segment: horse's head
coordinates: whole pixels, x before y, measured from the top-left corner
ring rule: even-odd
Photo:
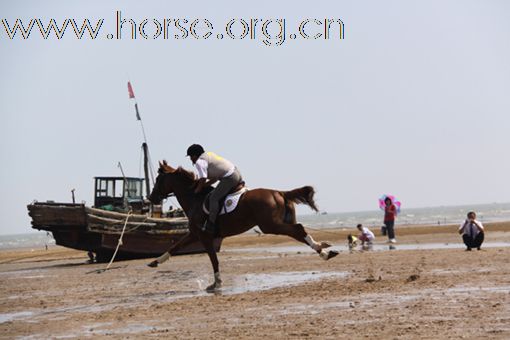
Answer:
[[[195,181],[194,174],[185,170],[180,167],[175,169],[169,165],[164,161],[159,163],[158,175],[151,193],[149,196],[149,200],[154,204],[160,204],[163,199],[167,198],[170,194],[175,193],[176,195],[187,190],[191,190]]]

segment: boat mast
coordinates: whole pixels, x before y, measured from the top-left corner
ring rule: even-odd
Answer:
[[[136,118],[140,123],[144,141],[142,145],[144,156],[144,170],[146,190],[146,196],[148,197],[151,191],[150,187],[149,174],[151,177],[153,183],[154,181],[154,177],[152,173],[153,172],[149,172],[149,154],[147,140],[143,122],[140,115],[136,98],[130,81],[128,81],[128,90],[129,98],[134,100],[134,104],[136,116]]]
[[[147,198],[149,197],[150,193],[149,173],[148,162],[148,146],[146,142],[145,141],[142,145],[143,153],[144,151],[144,173],[145,177],[146,193]]]

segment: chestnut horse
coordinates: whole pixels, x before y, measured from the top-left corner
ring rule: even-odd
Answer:
[[[242,233],[257,225],[263,233],[282,235],[286,235],[308,245],[325,260],[327,260],[339,254],[336,250],[323,250],[331,246],[328,242],[317,242],[307,233],[302,225],[296,222],[294,203],[308,205],[311,209],[318,211],[313,199],[314,190],[311,186],[307,186],[289,191],[281,191],[266,189],[256,189],[245,192],[239,201],[235,210],[227,214],[219,215],[217,221],[218,235],[213,235],[201,230],[207,217],[203,210],[203,204],[207,194],[211,191],[211,186],[198,195],[194,193],[196,181],[194,174],[180,167],[175,170],[164,161],[160,165],[155,185],[148,199],[153,203],[158,204],[170,194],[174,194],[189,220],[189,233],[173,246],[164,254],[149,264],[153,268],[169,259],[170,255],[180,247],[199,239],[207,252],[214,270],[214,283],[207,287],[208,291],[221,287],[221,282],[218,259],[213,244],[213,238],[218,237],[227,237]]]

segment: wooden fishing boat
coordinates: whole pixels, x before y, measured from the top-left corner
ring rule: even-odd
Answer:
[[[116,259],[127,259],[159,256],[169,249],[171,245],[179,241],[188,231],[188,221],[183,214],[163,214],[160,206],[153,206],[145,197],[151,192],[149,181],[149,156],[145,132],[139,112],[137,103],[135,99],[136,117],[140,124],[145,142],[142,145],[144,157],[144,168],[145,178],[125,177],[122,171],[122,177],[95,177],[94,202],[94,207],[87,207],[83,204],[75,203],[73,190],[73,203],[34,202],[28,206],[29,214],[32,218],[32,228],[51,232],[58,245],[75,249],[87,251],[91,259],[102,262],[111,260],[125,226],[125,229]],[[173,255],[206,252],[201,243],[197,241],[172,252]],[[131,85],[128,81],[128,90],[130,100],[135,98]],[[218,238],[214,242],[215,249],[219,251],[222,239]]]
[[[145,179],[132,177],[96,177],[94,207],[88,207],[80,203],[34,202],[27,207],[32,220],[32,228],[51,232],[57,244],[65,247],[87,251],[92,259],[99,262],[105,262],[110,260],[117,246],[123,229],[125,229],[116,259],[128,259],[154,257],[160,255],[168,250],[170,246],[180,240],[188,231],[188,221],[186,217],[153,217],[149,215],[160,215],[157,209],[150,209],[150,205],[142,196],[142,184]],[[178,250],[175,255],[206,252],[201,243],[197,241]],[[215,248],[219,251],[222,239],[218,238],[215,242]]]

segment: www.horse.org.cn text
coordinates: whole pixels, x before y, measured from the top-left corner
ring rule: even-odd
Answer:
[[[4,38],[26,40],[38,37],[47,40],[75,39],[82,40],[94,40],[98,39],[117,40],[216,40],[220,41],[229,40],[244,40],[261,42],[267,46],[282,46],[286,41],[299,40],[303,41],[312,40],[334,41],[345,39],[345,28],[342,19],[323,18],[306,19],[291,23],[289,19],[279,18],[266,19],[254,18],[236,18],[225,20],[223,25],[213,24],[213,20],[203,19],[169,18],[154,18],[137,20],[123,16],[122,11],[115,11],[115,22],[109,24],[103,19],[91,20],[87,18],[82,20],[71,18],[66,18],[61,20],[36,18],[12,19],[3,18],[2,23],[5,33]]]

